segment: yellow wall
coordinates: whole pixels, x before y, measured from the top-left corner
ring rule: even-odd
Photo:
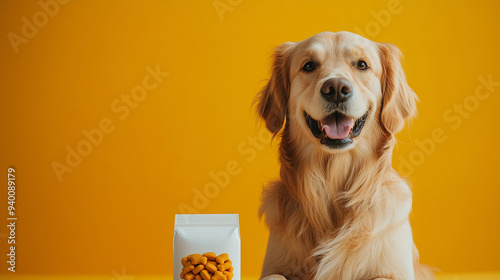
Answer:
[[[111,273],[125,269],[130,274],[171,272],[174,214],[189,207],[198,208],[200,213],[240,213],[243,274],[259,274],[266,244],[267,231],[257,217],[261,185],[278,175],[276,145],[269,145],[269,135],[257,122],[251,106],[252,99],[268,78],[271,50],[280,43],[301,40],[321,31],[357,31],[376,41],[394,43],[404,52],[408,81],[420,97],[419,116],[408,130],[402,131],[394,165],[402,173],[410,176],[414,190],[413,228],[423,261],[449,272],[500,270],[500,159],[498,114],[500,86],[500,2],[494,1],[284,1],[215,0],[220,9],[218,13],[212,1],[74,1],[49,7],[51,16],[35,1],[9,1],[0,2],[0,78],[1,168],[15,167],[17,176],[17,237],[18,273]],[[210,174],[225,173],[229,165],[237,165],[227,185],[204,206],[202,201],[193,202],[195,192],[216,181]],[[6,273],[6,227],[0,225],[0,273]],[[6,189],[0,192],[0,221],[6,221]],[[59,181],[53,166],[55,161],[68,166]],[[67,159],[68,149],[79,150],[87,156]],[[95,144],[89,144],[83,130],[93,134]],[[495,81],[489,88],[481,85],[484,78]],[[38,26],[33,29],[23,19],[33,23],[33,16]],[[163,76],[149,77],[158,68]],[[141,101],[125,103],[134,95]],[[460,114],[456,106],[464,106]]]

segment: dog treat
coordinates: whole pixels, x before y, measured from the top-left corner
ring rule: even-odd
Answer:
[[[197,254],[192,254],[188,256],[188,260],[194,265],[202,264],[205,265],[207,264],[207,258],[202,256],[203,255]]]
[[[204,269],[204,265],[200,264],[199,265],[195,267],[192,271],[193,274],[195,275],[199,274],[200,271]]]
[[[226,275],[226,276],[228,280],[232,280],[233,276],[233,273],[228,271],[224,271],[223,274]]]
[[[233,273],[234,269],[227,253],[223,253],[218,256],[213,252],[207,252],[202,255],[200,254],[192,254],[181,259],[181,263],[183,267],[180,275],[181,279],[190,280],[231,280],[234,275]]]
[[[215,261],[217,256],[216,255],[214,252],[206,252],[208,253],[204,253],[202,256],[206,257],[208,260],[209,261]]]
[[[202,270],[200,273],[201,277],[205,280],[210,280],[211,277],[209,272],[206,270]]]
[[[220,264],[224,264],[229,258],[227,253],[223,253],[216,257],[216,261]]]
[[[227,278],[222,272],[218,271],[216,271],[212,277],[211,280],[227,280]]]
[[[218,269],[217,266],[216,266],[212,264],[207,264],[206,267],[207,270],[212,273],[215,273],[217,270]]]
[[[183,267],[182,271],[182,275],[183,273],[184,275],[190,272],[195,268],[194,265],[193,265],[189,262]]]
[[[217,267],[219,271],[223,271],[228,270],[231,266],[232,268],[232,262],[229,260],[227,261],[223,264],[217,266]]]

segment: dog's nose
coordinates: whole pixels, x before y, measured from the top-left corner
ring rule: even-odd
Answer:
[[[352,90],[353,92],[351,83],[347,80],[343,78],[331,78],[324,82],[321,88],[321,93],[324,99],[330,102],[340,103],[345,102],[353,95]]]

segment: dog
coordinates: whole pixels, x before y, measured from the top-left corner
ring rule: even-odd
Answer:
[[[412,195],[409,185],[391,166],[392,154],[396,140],[394,135],[404,127],[405,122],[415,116],[417,97],[408,84],[400,62],[401,52],[391,44],[377,43],[350,32],[322,32],[303,41],[284,43],[275,49],[271,78],[256,98],[258,114],[272,134],[281,138],[279,149],[280,179],[264,187],[259,215],[264,217],[270,233],[261,279],[320,280],[371,280],[375,279],[412,280],[434,279],[432,269],[418,262],[419,255],[413,240],[409,219],[412,201]]]

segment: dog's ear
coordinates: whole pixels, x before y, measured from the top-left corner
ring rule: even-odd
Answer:
[[[416,115],[416,105],[417,97],[413,90],[408,85],[400,60],[402,55],[398,48],[392,44],[379,44],[379,51],[383,69],[381,81],[382,93],[381,121],[382,125],[387,132],[392,134],[401,130],[404,126],[405,120],[409,120]]]
[[[267,84],[259,93],[256,100],[258,113],[266,123],[266,127],[271,133],[275,134],[279,132],[284,124],[287,113],[287,105],[289,93],[289,86],[290,54],[295,43],[288,42],[278,46],[275,50],[273,58],[272,74],[270,79]]]

